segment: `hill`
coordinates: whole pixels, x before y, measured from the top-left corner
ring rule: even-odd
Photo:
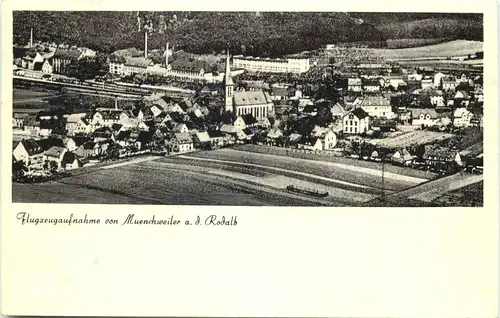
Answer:
[[[144,31],[150,32],[149,45],[151,49],[164,49],[167,38],[171,45],[189,52],[203,54],[218,53],[225,49],[229,43],[234,54],[275,57],[282,55],[316,49],[326,44],[341,42],[364,42],[377,47],[386,45],[386,39],[447,39],[482,40],[482,16],[475,14],[384,13],[299,12],[156,12],[66,11],[15,11],[13,15],[13,33],[15,43],[28,43],[30,28],[34,28],[35,40],[56,42],[89,47],[106,53],[131,46],[142,47],[144,42]]]
[[[483,42],[462,40],[455,40],[437,44],[411,48],[397,49],[369,49],[373,53],[379,56],[392,60],[413,59],[437,58],[460,56],[465,56],[470,54],[474,54],[478,52],[483,52]]]
[[[195,53],[206,53],[219,52],[227,47],[228,41],[234,53],[270,57],[317,48],[322,45],[338,41],[385,41],[379,31],[369,24],[358,24],[344,13],[284,12],[265,12],[261,13],[247,12],[140,12],[72,12],[16,11],[14,15],[14,41],[18,43],[27,43],[31,26],[35,29],[35,40],[62,42],[85,46],[109,53],[116,49],[133,46],[142,47],[145,29],[150,33],[149,42],[151,48],[163,48],[167,39],[176,48]]]
[[[434,13],[351,13],[351,17],[361,19],[377,28],[386,39],[393,39],[416,38],[428,39],[445,38],[452,40],[458,39],[467,40],[483,41],[483,18],[481,14]]]

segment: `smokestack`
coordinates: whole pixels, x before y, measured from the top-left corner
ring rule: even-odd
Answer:
[[[118,110],[118,107],[117,98],[115,98],[115,110]]]
[[[34,47],[33,46],[33,28],[31,28],[30,31],[30,48]]]
[[[147,60],[148,52],[148,45],[147,41],[148,37],[147,34],[147,30],[145,33],[145,54],[144,52],[145,56],[144,56]]]
[[[169,55],[168,57],[169,53],[169,44],[167,41],[166,48],[165,64],[165,68],[168,69],[168,59]]]

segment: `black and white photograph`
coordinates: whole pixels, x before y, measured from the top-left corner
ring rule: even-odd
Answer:
[[[12,174],[12,203],[37,203],[160,205],[390,207],[483,207],[483,14],[473,13],[241,11],[13,11]]]

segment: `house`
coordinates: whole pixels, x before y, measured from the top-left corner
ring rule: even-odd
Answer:
[[[411,123],[413,126],[424,127],[428,127],[432,126],[436,124],[438,120],[438,116],[436,111],[435,109],[425,108],[414,108],[416,109],[411,109],[409,112],[411,116]]]
[[[390,159],[392,163],[393,163],[401,165],[407,165],[411,164],[416,157],[416,156],[411,155],[406,148],[405,148],[398,150],[392,155]]]
[[[64,156],[67,151],[68,150],[64,147],[54,146],[44,152],[43,156],[43,160],[46,162],[54,162],[58,165],[57,166],[58,169],[62,168],[61,164]]]
[[[21,63],[21,67],[26,68],[32,70],[34,70],[35,64],[44,62],[44,59],[42,55],[38,52],[28,51],[23,57]]]
[[[92,140],[81,145],[75,152],[75,154],[82,158],[95,157],[100,155],[101,153],[101,148],[99,144],[100,143],[93,142]]]
[[[433,79],[427,78],[426,79],[422,79],[421,84],[421,88],[424,89],[428,89],[432,87],[433,87]]]
[[[143,150],[147,149],[152,145],[153,137],[153,133],[149,131],[146,131],[142,130],[144,131],[139,131],[139,132],[135,140],[135,145],[139,150]]]
[[[405,83],[402,76],[389,76],[385,81],[385,86],[387,87],[391,86],[395,89],[397,90],[401,84]]]
[[[447,76],[443,73],[439,72],[435,74],[434,75],[433,81],[434,87],[441,87],[442,78],[446,77]]]
[[[323,145],[320,138],[316,137],[306,136],[302,136],[298,141],[296,146],[300,149],[313,150],[322,150]]]
[[[357,92],[361,92],[362,90],[362,79],[360,78],[348,78],[347,83],[348,87],[348,91]]]
[[[53,73],[53,69],[52,65],[49,60],[50,59],[46,59],[43,63],[42,65],[42,69],[41,69],[44,74],[51,74]]]
[[[456,127],[469,127],[473,125],[473,123],[471,123],[472,118],[473,120],[474,115],[464,107],[460,107],[462,108],[457,108],[453,113],[453,125]]]
[[[73,135],[77,128],[80,121],[80,120],[85,118],[87,114],[85,113],[79,113],[75,114],[70,114],[66,119],[66,130],[68,135]]]
[[[13,156],[16,161],[21,161],[30,169],[42,169],[43,159],[43,155],[44,149],[33,139],[26,139],[21,141],[17,144],[13,150]]]
[[[362,133],[368,131],[370,127],[370,119],[368,113],[361,108],[357,108],[343,116],[343,132],[347,134],[353,134]]]
[[[458,90],[455,94],[454,97],[455,103],[453,104],[457,104],[461,106],[466,107],[469,105],[470,100],[470,96],[468,92],[462,90]]]
[[[67,151],[71,152],[75,151],[78,147],[74,139],[72,138],[64,138],[63,140],[63,144]]]
[[[208,145],[212,145],[212,141],[209,134],[205,131],[200,131],[202,132],[196,132],[194,136],[193,135],[194,146],[197,148],[202,148]]]
[[[441,170],[445,170],[452,166],[453,163],[457,163],[456,160],[460,160],[460,156],[458,152],[448,147],[444,147],[437,145],[424,145],[424,153],[422,157],[423,160],[427,166],[431,166],[439,168]]]
[[[303,112],[304,108],[309,105],[313,105],[313,103],[310,99],[306,98],[302,98],[296,101],[295,100],[295,104],[299,113],[302,112]]]
[[[318,106],[313,104],[311,104],[306,106],[305,106],[302,111],[302,113],[311,116],[316,116],[318,111]]]
[[[234,127],[237,129],[243,130],[248,127],[252,127],[259,123],[258,122],[254,116],[250,114],[246,114],[238,116],[234,122]]]
[[[330,111],[332,115],[333,118],[343,118],[346,112],[344,108],[339,103],[335,103],[337,104],[332,105],[330,109]]]
[[[372,93],[379,92],[380,90],[381,85],[379,80],[375,79],[363,79],[362,81],[363,89],[365,92]]]
[[[84,134],[87,134],[93,131],[93,125],[85,118],[81,118],[76,124],[72,132],[70,133],[68,130],[68,135]]]
[[[223,146],[224,144],[224,136],[220,130],[209,130],[208,133],[210,140],[212,145],[217,146]]]
[[[325,150],[332,149],[336,146],[337,142],[337,137],[333,130],[329,129],[324,133],[322,135],[320,139],[321,139],[322,145],[322,149]]]
[[[445,106],[443,92],[440,90],[432,90],[430,94],[429,93],[430,103],[435,107],[441,107]]]
[[[13,114],[12,123],[12,127],[14,128],[18,128],[22,129],[24,126],[24,121],[28,116],[28,114],[22,113],[15,113]]]
[[[53,73],[60,74],[67,74],[69,70],[69,65],[78,61],[83,57],[83,53],[76,49],[69,49],[71,50],[63,49],[57,49],[52,57],[52,69]]]
[[[271,100],[275,101],[286,100],[290,99],[290,97],[294,96],[293,91],[288,87],[281,87],[273,86],[271,89]]]
[[[79,168],[83,167],[83,163],[81,159],[75,154],[71,152],[66,152],[63,157],[61,163],[61,168],[62,168],[66,170],[70,170]]]
[[[123,124],[121,115],[125,112],[120,111],[122,110],[106,109],[108,110],[98,110],[93,114],[92,119],[92,125],[97,126],[111,126],[115,123],[121,123]],[[127,120],[129,116],[130,115],[127,115]]]
[[[371,116],[376,117],[384,117],[391,118],[393,115],[392,111],[392,107],[389,100],[382,96],[365,96],[361,101],[359,107],[361,108]]]
[[[169,106],[167,112],[171,113],[175,113],[184,114],[186,113],[185,109],[183,109],[177,102],[175,105]]]
[[[454,91],[458,85],[457,79],[453,76],[446,76],[442,78],[441,79],[441,89],[445,91]]]
[[[190,131],[185,123],[179,123],[173,128],[173,132],[176,133],[187,133]]]
[[[227,124],[224,124],[220,127],[220,131],[224,134],[229,134],[236,133],[237,129],[236,130],[235,126]]]
[[[175,152],[188,152],[193,150],[194,148],[193,141],[189,134],[187,133],[175,133],[174,136],[171,141],[172,149]]]
[[[275,119],[272,117],[265,117],[260,120],[259,123],[262,127],[267,128],[273,127],[275,123]]]
[[[271,145],[276,145],[279,138],[283,137],[283,133],[281,129],[277,128],[273,128],[269,130],[266,137],[267,139],[267,143]]]
[[[156,117],[163,113],[163,112],[165,108],[164,106],[156,104],[153,104],[150,109],[153,114],[154,117]]]

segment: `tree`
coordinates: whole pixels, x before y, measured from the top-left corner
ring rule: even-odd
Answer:
[[[68,76],[77,78],[81,83],[88,79],[92,79],[99,75],[100,70],[100,66],[92,59],[84,58],[80,60],[69,65],[68,70]]]
[[[323,106],[325,107],[319,107],[317,114],[315,117],[315,121],[317,125],[321,127],[325,127],[327,126],[333,121],[333,117],[331,111],[329,107]]]

